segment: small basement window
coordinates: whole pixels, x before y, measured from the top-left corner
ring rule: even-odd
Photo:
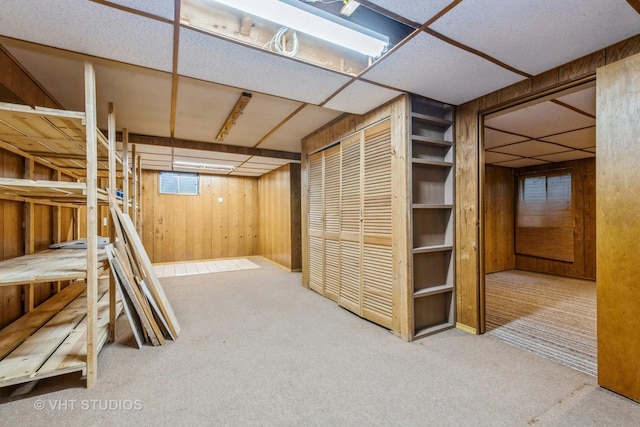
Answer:
[[[199,195],[199,174],[189,173],[160,171],[159,174],[159,194]]]

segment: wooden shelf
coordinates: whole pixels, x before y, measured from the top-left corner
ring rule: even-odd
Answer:
[[[453,250],[453,246],[451,245],[437,245],[435,246],[431,246],[414,248],[413,250],[413,254],[429,253],[434,252],[438,252],[449,251]]]
[[[0,350],[3,350],[0,361],[0,387],[12,385],[49,377],[86,370],[87,366],[87,354],[86,337],[87,333],[86,286],[85,282],[77,282],[60,291],[60,297],[51,302],[47,301],[28,314],[28,319],[20,318],[0,332]],[[98,290],[97,325],[97,343],[99,352],[107,340],[109,325],[109,302],[108,279],[102,279]],[[122,302],[117,297],[116,316],[122,311]]]
[[[87,184],[82,182],[74,182],[20,179],[10,178],[0,178],[0,191],[5,195],[10,195],[35,200],[41,199],[56,202],[65,203],[86,204],[86,198]],[[106,190],[98,189],[98,200],[104,203],[108,203],[108,196]]]
[[[413,338],[415,340],[449,329],[453,328],[455,325],[451,322],[441,324],[430,327],[419,329],[415,331]]]
[[[452,209],[454,205],[450,204],[427,204],[421,203],[423,204],[413,204],[412,207],[414,209]]]
[[[412,141],[416,142],[445,147],[451,147],[453,142],[445,140],[418,135],[412,135]]]
[[[419,298],[438,294],[448,292],[453,292],[453,285],[441,285],[439,286],[435,286],[427,288],[424,288],[418,291],[414,292],[413,297],[415,298]]]
[[[429,166],[440,167],[452,167],[454,163],[450,162],[442,161],[428,160],[417,158],[412,158],[412,162],[415,164],[425,165]]]
[[[411,117],[417,119],[423,122],[433,125],[441,127],[448,127],[452,125],[452,121],[429,115],[412,112]]]
[[[0,261],[0,286],[7,286],[21,284],[86,279],[87,275],[87,249],[49,249],[40,252]],[[106,253],[103,249],[98,251],[98,262],[102,264],[103,269],[106,265]]]

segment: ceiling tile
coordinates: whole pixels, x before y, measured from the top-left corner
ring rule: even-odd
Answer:
[[[370,2],[389,11],[406,18],[416,23],[423,24],[434,16],[451,2],[451,0],[431,0],[427,2],[421,2],[417,8],[415,0],[373,0]]]
[[[257,170],[268,171],[273,170],[281,166],[277,165],[269,164],[261,164],[257,163],[247,162],[242,165],[239,169],[246,169]]]
[[[478,56],[465,51],[429,35],[423,32],[387,56],[363,75],[365,79],[444,102],[458,105],[517,82],[525,78],[506,70]]]
[[[189,78],[181,77],[179,81],[175,137],[200,141],[214,142],[217,135],[243,91],[225,86]],[[280,98],[254,92],[243,113],[221,143],[230,145],[247,146],[254,146],[259,140],[299,107],[300,103]]]
[[[67,109],[84,112],[84,60],[93,61],[96,76],[97,110],[98,126],[103,129],[107,129],[108,102],[113,102],[116,109],[116,129],[128,128],[129,132],[159,136],[169,136],[169,127],[171,100],[171,75],[163,72],[65,51],[18,41],[2,39],[3,46]]]
[[[350,77],[316,67],[272,53],[234,43],[217,37],[182,27],[180,31],[180,48],[178,72],[182,75],[263,93],[314,104],[319,104],[350,80]]]
[[[560,162],[595,157],[594,153],[587,152],[579,150],[574,150],[572,151],[540,156],[536,156],[536,158],[544,160],[551,162]]]
[[[262,143],[259,148],[301,153],[301,140],[312,132],[318,129],[335,118],[339,117],[342,113],[330,109],[307,105],[291,119],[279,128]]]
[[[493,163],[507,161],[520,159],[520,157],[508,154],[499,153],[488,151],[486,151],[484,157],[486,165],[487,164],[491,164]]]
[[[173,41],[173,25],[101,5],[90,1],[77,1],[39,0],[35,8],[33,3],[20,0],[3,0],[0,6],[0,35],[16,38],[72,51],[110,59],[164,71],[172,71]]]
[[[575,112],[565,107],[555,104],[550,101],[546,101],[503,114],[498,114],[484,120],[485,125],[493,128],[535,138],[543,137],[595,125],[595,119],[583,115]]]
[[[596,126],[587,128],[578,130],[557,135],[543,138],[544,141],[552,142],[575,148],[584,148],[596,146]]]
[[[514,160],[500,163],[495,165],[505,167],[518,168],[538,165],[543,164],[549,164],[541,160],[531,159],[517,159],[519,160]]]
[[[517,142],[521,142],[530,139],[528,138],[484,127],[484,136],[483,138],[484,148],[487,149],[493,148]]]
[[[591,115],[594,116],[596,115],[596,100],[595,85],[583,90],[563,96],[557,98],[557,100],[574,107]]]
[[[113,3],[119,4],[127,7],[141,11],[171,20],[174,20],[174,10],[175,0],[109,0]]]
[[[357,114],[364,114],[397,97],[403,93],[376,85],[356,80],[323,106],[332,109]]]
[[[515,0],[503,1],[465,0],[433,24],[431,28],[465,45],[472,47],[524,72],[534,75],[558,66],[640,33],[640,14],[636,13],[625,0],[535,0]]]
[[[231,173],[228,175],[235,176],[242,176],[255,177],[259,177],[263,175],[265,173],[259,172],[245,172],[235,171]]]
[[[285,159],[266,157],[257,156],[253,156],[249,161],[253,164],[264,164],[280,166],[290,163],[299,163],[299,161],[293,161]]]
[[[241,162],[245,161],[252,156],[241,154],[231,153],[212,151],[207,151],[188,149],[178,148],[174,148],[174,156],[178,156],[195,158],[208,159],[217,159],[230,161],[237,162]]]
[[[158,154],[171,155],[171,147],[159,146],[139,144],[136,144],[136,152],[142,154],[146,153],[153,154]]]
[[[513,144],[495,149],[498,152],[507,154],[511,154],[523,157],[530,157],[567,151],[567,148],[552,144],[536,141],[525,141],[525,142]]]

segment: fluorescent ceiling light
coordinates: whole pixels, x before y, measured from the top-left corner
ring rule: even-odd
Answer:
[[[223,165],[217,164],[201,163],[182,161],[177,161],[172,162],[175,167],[184,168],[205,170],[224,171],[231,171],[235,169],[235,166],[231,165]]]
[[[219,3],[289,28],[364,54],[374,58],[380,56],[386,49],[388,45],[388,37],[334,16],[321,10],[309,6],[302,2],[287,0],[214,0]]]

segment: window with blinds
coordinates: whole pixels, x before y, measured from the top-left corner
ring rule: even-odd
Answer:
[[[571,170],[540,172],[517,175],[516,237],[516,253],[526,255],[569,262],[574,262],[574,212],[572,192],[572,177]]]

